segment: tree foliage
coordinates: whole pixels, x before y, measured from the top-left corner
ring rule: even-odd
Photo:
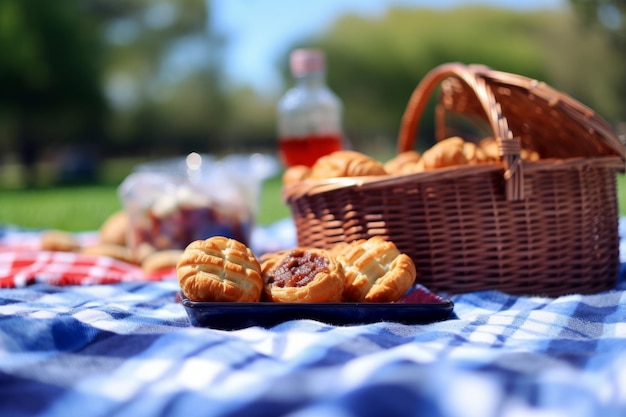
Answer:
[[[346,106],[345,125],[357,146],[364,147],[380,136],[393,141],[410,94],[426,72],[438,65],[448,62],[479,63],[500,70],[516,73],[547,82],[556,88],[566,92],[595,109],[612,121],[619,120],[619,110],[625,101],[614,94],[612,87],[622,75],[615,69],[616,53],[597,31],[590,29],[581,30],[567,10],[522,12],[482,7],[466,7],[446,10],[416,9],[393,9],[379,19],[354,15],[345,16],[319,37],[306,40],[294,46],[319,46],[327,52],[329,67],[328,79],[331,86],[342,98]],[[421,121],[427,146],[433,135],[432,109]]]
[[[221,39],[208,30],[209,10],[204,0],[66,0],[59,2],[40,0],[3,0],[0,5],[0,142],[16,150],[18,144],[29,142],[22,150],[69,142],[93,142],[100,137],[107,151],[132,150],[148,154],[158,148],[169,149],[173,152],[194,147],[203,151],[211,147],[211,140],[217,140],[224,109],[219,70]]]
[[[77,125],[83,128],[87,120],[94,120],[104,109],[104,102],[100,86],[102,54],[103,48],[97,37],[97,26],[89,16],[85,15],[82,1],[68,0],[60,3],[34,0],[3,0],[0,5],[0,119],[10,124],[16,131],[30,130],[29,135],[44,135],[49,138],[74,133]]]
[[[220,72],[222,40],[211,32],[208,26],[210,10],[204,0],[186,0],[182,1],[160,0],[107,1],[102,0],[101,15],[106,15],[105,37],[108,51],[104,85],[114,110],[109,134],[116,143],[125,144],[133,141],[137,149],[167,149],[171,152],[191,150],[205,151],[211,147],[211,141],[219,141],[220,126],[224,116],[224,93],[220,87]]]
[[[37,137],[40,144],[91,141],[98,137],[106,153],[132,152],[147,156],[195,151],[218,152],[275,146],[275,105],[280,92],[265,97],[245,86],[233,88],[222,71],[222,53],[228,41],[212,30],[210,0],[4,0],[0,4],[0,149],[14,149],[27,138]],[[346,130],[355,147],[363,149],[380,143],[393,149],[400,120],[411,92],[429,70],[445,62],[477,63],[538,79],[570,94],[601,114],[611,123],[626,119],[626,54],[624,0],[571,0],[572,9],[517,11],[477,6],[445,9],[393,8],[381,16],[344,15],[315,37],[300,40],[283,53],[280,63],[285,87],[292,83],[286,67],[290,49],[301,46],[319,46],[327,52],[329,84],[344,101]],[[421,121],[424,148],[433,138],[432,108]],[[619,25],[606,12],[608,6],[620,16]]]
[[[614,73],[619,75],[614,79],[613,90],[623,100],[616,104],[611,101],[620,116],[622,121],[626,120],[626,104],[624,98],[626,94],[626,61],[626,0],[570,0],[573,9],[584,26],[583,30],[601,34],[605,42],[609,43],[613,52],[615,52],[616,58],[609,63],[612,67]]]

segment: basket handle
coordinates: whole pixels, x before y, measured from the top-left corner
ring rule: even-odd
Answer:
[[[480,65],[473,65],[467,66],[460,63],[447,63],[439,66],[430,71],[420,82],[412,93],[402,118],[398,140],[398,153],[413,149],[420,119],[428,103],[428,99],[438,85],[447,78],[454,77],[464,83],[473,91],[480,103],[492,131],[497,142],[501,159],[505,166],[504,177],[507,201],[523,200],[523,173],[520,155],[520,143],[518,138],[514,138],[508,127],[508,123],[501,111],[501,107],[484,78],[488,68]]]

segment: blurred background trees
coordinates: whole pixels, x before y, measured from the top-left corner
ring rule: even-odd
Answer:
[[[29,182],[34,181],[28,175],[48,144],[78,143],[84,141],[99,142],[98,130],[102,128],[106,110],[101,81],[104,46],[99,38],[93,15],[89,13],[76,0],[61,3],[26,0],[5,0],[0,3],[0,144],[3,156],[13,152],[18,156]]]
[[[318,38],[302,39],[283,52],[277,65],[283,74],[284,88],[264,95],[248,86],[232,85],[223,69],[222,58],[229,41],[211,26],[211,0],[66,0],[56,3],[45,0],[2,0],[0,8],[0,167],[17,163],[28,168],[46,161],[57,167],[56,178],[61,181],[77,178],[97,181],[97,165],[104,158],[127,156],[147,158],[184,154],[192,151],[218,153],[249,151],[275,152],[274,107],[277,99],[291,83],[286,60],[291,49],[300,46],[317,46],[326,49],[329,69],[328,82],[345,103],[345,130],[355,148],[382,156],[394,151],[398,125],[410,93],[427,71],[444,62],[478,63],[542,80],[586,103],[615,126],[626,119],[626,3],[622,0],[571,0],[571,6],[556,10],[522,12],[488,7],[462,7],[449,9],[397,8],[377,17],[346,15],[331,24]],[[432,118],[427,115],[422,122],[423,147],[432,139]]]

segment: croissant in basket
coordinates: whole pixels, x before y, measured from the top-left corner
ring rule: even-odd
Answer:
[[[466,141],[463,145],[462,150],[467,160],[467,163],[471,165],[477,164],[481,164],[491,162],[491,161],[487,156],[481,147],[476,144],[472,142],[468,142]]]
[[[462,138],[454,136],[438,142],[424,152],[416,162],[409,162],[405,164],[400,168],[399,173],[404,174],[423,172],[452,166],[465,165],[469,163],[465,148],[466,143]]]
[[[409,150],[400,153],[388,161],[384,164],[384,168],[387,173],[393,175],[401,174],[405,173],[405,169],[406,169],[419,161],[421,157],[420,153],[414,150]]]
[[[370,176],[385,175],[387,174],[382,164],[378,161],[360,152],[347,150],[333,152],[318,159],[312,167],[309,177],[311,179],[323,179],[341,177]]]
[[[500,159],[498,144],[496,139],[492,137],[488,137],[481,140],[478,145],[483,152],[485,156],[487,161],[499,161]],[[527,161],[536,161],[540,159],[539,153],[533,150],[522,148],[520,151],[520,159]]]
[[[308,166],[302,165],[293,165],[295,166],[288,167],[283,174],[282,178],[283,184],[288,185],[286,184],[291,184],[296,183],[302,181],[306,179],[310,176],[311,170]]]

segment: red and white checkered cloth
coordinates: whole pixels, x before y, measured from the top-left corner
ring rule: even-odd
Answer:
[[[41,251],[40,246],[42,231],[25,229],[18,227],[4,227],[0,226],[0,287],[18,287],[40,282],[56,285],[98,284],[137,281],[155,281],[176,277],[175,268],[163,269],[149,275],[145,274],[139,266],[107,257],[65,252]],[[294,223],[289,217],[267,226],[253,228],[251,240],[251,249],[258,254],[277,251],[296,246],[296,235]],[[98,234],[94,231],[74,233],[81,246],[88,246],[97,242]]]
[[[156,281],[175,276],[175,268],[170,268],[161,270],[149,275],[143,272],[139,266],[104,256],[87,255],[73,252],[65,252],[43,251],[39,249],[39,233],[20,233],[6,233],[0,240],[0,286],[5,288],[20,287],[36,283],[46,283],[52,285],[73,285],[106,284],[137,281]],[[94,235],[84,234],[77,237],[85,243],[93,240]]]

